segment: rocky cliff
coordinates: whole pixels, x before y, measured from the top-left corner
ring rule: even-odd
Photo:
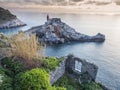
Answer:
[[[17,27],[24,26],[27,24],[24,23],[15,16],[16,15],[11,14],[11,12],[7,10],[0,7],[0,29],[8,28],[12,28]]]
[[[50,18],[52,19],[48,19],[46,23],[45,21],[45,24],[40,26],[34,27],[33,27],[26,32],[31,33],[36,33],[36,34],[38,37],[39,41],[44,42],[48,44],[58,44],[68,42],[74,41],[83,42],[104,42],[105,38],[105,35],[104,35],[100,33],[98,33],[98,34],[94,36],[90,36],[76,32],[75,29],[74,29],[68,25],[63,22],[62,22],[60,18]]]

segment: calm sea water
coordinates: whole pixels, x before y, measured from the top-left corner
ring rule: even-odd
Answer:
[[[106,41],[103,43],[71,43],[59,45],[51,46],[47,46],[46,53],[47,56],[65,56],[69,54],[70,53],[74,54],[74,55],[87,60],[87,61],[95,63],[97,66],[98,64],[99,69],[97,77],[97,81],[100,82],[101,82],[105,85],[114,90],[120,90],[120,16],[114,16],[90,15],[86,15],[68,14],[50,14],[51,17],[58,17],[62,19],[62,21],[66,23],[77,30],[78,32],[90,35],[94,35],[98,33],[99,32],[105,34],[106,38]],[[6,34],[8,36],[12,34],[14,34],[21,30],[26,30],[31,27],[34,26],[44,24],[44,23],[46,20],[46,15],[45,13],[41,13],[37,11],[16,10],[15,10],[10,10],[15,14],[23,21],[28,24],[28,26],[19,28],[10,29],[4,30],[0,30],[0,32],[2,32]]]

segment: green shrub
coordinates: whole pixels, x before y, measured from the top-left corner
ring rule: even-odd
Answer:
[[[5,74],[4,70],[5,71],[0,65],[0,74],[3,75]]]
[[[103,90],[101,85],[100,84],[95,82],[87,83],[80,84],[77,82],[76,82],[70,77],[66,74],[64,75],[59,79],[57,80],[58,81],[53,84],[55,86],[60,86],[64,87],[68,90]]]
[[[51,87],[47,90],[66,90],[66,88],[62,87]]]
[[[44,66],[47,70],[54,70],[57,66],[58,68],[58,66],[61,61],[58,59],[54,57],[48,57],[50,58],[45,58],[47,59],[43,60]]]
[[[66,88],[60,87],[56,87],[56,90],[66,90]]]
[[[2,79],[2,83],[0,85],[0,90],[13,90],[12,85],[12,79],[6,76],[3,76]]]
[[[53,87],[50,85],[50,81],[49,74],[43,69],[35,68],[37,69],[33,69],[29,71],[28,71],[21,75],[20,80],[21,86],[21,90],[67,90],[65,88],[61,87]],[[18,90],[17,88],[16,90]]]
[[[65,88],[59,87],[53,87],[50,85],[50,81],[49,74],[43,69],[38,69],[38,68],[30,70],[30,71],[25,72],[23,65],[19,61],[12,57],[10,58],[5,57],[7,58],[2,59],[1,62],[2,67],[0,67],[0,74],[5,77],[2,77],[3,82],[0,85],[0,90],[66,90]],[[56,60],[58,61],[55,57],[55,62]]]
[[[44,69],[40,69],[36,68],[37,69],[33,69],[30,71],[25,72],[20,78],[21,78],[21,82],[22,88],[21,86],[22,90],[48,90],[46,89],[50,87],[50,83],[49,80],[50,82],[49,75]]]
[[[75,86],[78,84],[75,84],[72,78],[71,78],[66,74],[64,75],[60,78],[57,80],[58,81],[53,84],[55,86],[59,86],[64,87],[68,90],[79,90],[79,87]]]
[[[97,83],[93,82],[91,83],[85,83],[81,85],[81,90],[103,90],[102,87]]]
[[[24,71],[24,65],[23,67],[22,63],[18,62],[20,61],[15,60],[11,57],[12,58],[5,57],[7,58],[2,59],[1,62],[2,65],[5,70],[5,74],[10,77],[12,77],[18,74],[19,73]]]
[[[11,85],[12,79],[5,75],[5,68],[4,70],[1,66],[0,69],[0,90],[12,90],[12,83]]]
[[[22,85],[21,87],[21,81],[20,83],[21,79],[20,78],[23,73],[22,72],[20,73],[16,75],[15,74],[13,85],[14,83],[14,90],[23,90],[21,89]]]
[[[23,63],[21,63],[18,61],[14,59],[12,58],[14,57],[8,58],[7,57],[3,59],[2,58],[1,63],[2,67],[0,69],[0,73],[3,73],[4,74],[3,81],[0,87],[0,90],[22,90],[18,87],[20,87],[19,81],[20,73],[24,72],[24,68],[22,64]]]

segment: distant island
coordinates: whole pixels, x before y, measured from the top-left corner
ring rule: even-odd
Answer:
[[[47,22],[45,22],[45,24],[39,26],[33,27],[30,29],[24,32],[31,34],[35,33],[39,40],[41,42],[51,45],[56,44],[60,44],[73,41],[82,42],[104,42],[105,40],[105,35],[104,35],[100,33],[98,33],[98,34],[94,36],[90,36],[88,35],[82,34],[78,32],[73,28],[66,24],[67,23],[62,22],[60,18],[50,18],[48,15],[47,18]]]
[[[17,27],[24,26],[27,25],[20,20],[8,10],[4,9],[5,8],[0,7],[0,29],[12,28]]]

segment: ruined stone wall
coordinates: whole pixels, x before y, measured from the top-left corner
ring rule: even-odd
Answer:
[[[85,73],[87,72],[88,75],[87,75],[90,79],[87,81],[95,81],[98,69],[99,68],[95,65],[79,58],[72,56],[67,56],[69,57],[65,58],[66,59],[62,61],[56,69],[56,70],[50,72],[50,83],[52,84],[57,81],[60,77],[62,77],[64,73],[67,73],[77,80],[79,80],[80,76]],[[81,72],[80,72],[76,70],[75,69],[75,61],[77,61],[81,63],[82,64],[81,68]]]
[[[80,75],[87,72],[89,75],[87,75],[91,77],[90,78],[94,81],[95,81],[98,69],[99,68],[95,65],[86,61],[76,57],[70,56],[66,59],[66,72],[70,74],[76,78],[76,79],[80,78]],[[75,61],[77,61],[81,63],[82,64],[81,68],[81,72],[80,72],[76,70],[75,69]]]
[[[97,75],[98,67],[95,65],[91,63],[89,63],[85,61],[84,60],[82,67],[82,72],[85,73],[83,72],[88,72],[91,77],[94,82],[95,80]]]
[[[55,70],[50,72],[50,83],[52,84],[57,81],[60,77],[62,77],[65,72],[65,64],[66,60],[63,60]]]

